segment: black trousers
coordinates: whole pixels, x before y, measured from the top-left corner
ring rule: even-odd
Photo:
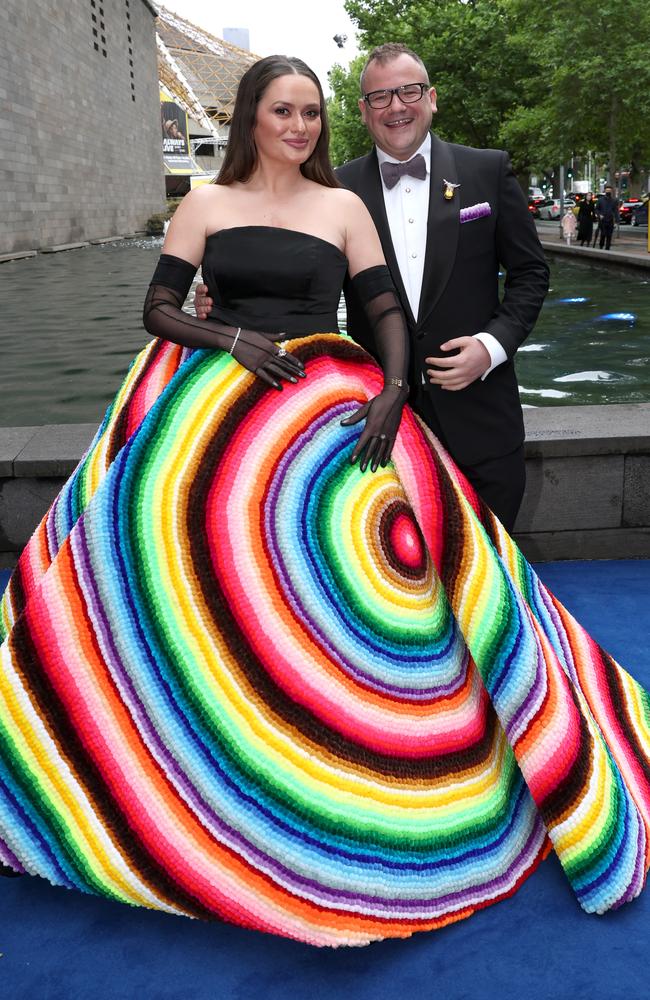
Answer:
[[[610,249],[614,226],[614,223],[601,222],[599,248],[603,250],[603,247],[608,250]]]
[[[439,439],[480,496],[496,515],[509,533],[513,530],[515,522],[523,497],[526,479],[524,449],[523,444],[509,454],[469,464],[459,462],[447,441],[440,425],[429,395],[425,390],[419,389],[413,404],[415,410]]]

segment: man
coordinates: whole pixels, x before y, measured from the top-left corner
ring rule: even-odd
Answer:
[[[523,495],[525,477],[523,417],[512,358],[534,325],[548,287],[548,269],[525,198],[503,151],[474,149],[444,142],[430,132],[437,97],[420,57],[403,45],[390,43],[373,50],[361,75],[360,113],[376,146],[370,154],[338,168],[339,180],[364,200],[378,229],[386,258],[406,313],[411,337],[411,402],[446,447],[477,491],[511,531]],[[347,291],[348,333],[365,346],[372,347],[364,314]],[[506,269],[505,294],[501,303],[498,296],[499,265]],[[417,176],[395,174],[411,159]]]
[[[512,358],[535,322],[548,287],[548,268],[524,197],[503,151],[472,149],[443,142],[430,132],[437,97],[421,59],[405,45],[390,43],[373,50],[362,73],[360,111],[375,145],[372,152],[337,169],[340,182],[363,199],[378,229],[387,262],[404,308],[411,337],[411,402],[504,525],[511,531],[523,495],[525,476],[523,419]],[[373,352],[372,334],[362,308],[346,282],[347,330],[351,337]],[[507,271],[503,302],[498,301],[498,277],[500,263]],[[400,167],[410,160],[417,176],[399,175]],[[204,296],[196,295],[198,315],[207,316]]]
[[[610,250],[612,237],[615,223],[618,221],[618,214],[619,204],[618,199],[614,198],[611,185],[606,185],[604,193],[599,196],[597,206],[600,234],[599,248],[602,249]]]

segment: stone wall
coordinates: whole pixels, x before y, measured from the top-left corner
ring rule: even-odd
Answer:
[[[543,408],[526,410],[528,485],[514,536],[528,558],[535,560],[631,558],[650,558],[650,404]],[[19,428],[0,428],[0,568],[12,567],[19,552],[92,438],[95,425],[82,424]]]
[[[525,411],[527,483],[524,499],[515,528],[515,537],[528,558],[535,560],[584,559],[650,558],[650,403],[636,404],[575,406],[530,409]]]
[[[142,230],[148,217],[164,206],[164,194],[154,9],[144,0],[1,0],[0,17],[0,254],[47,247]]]

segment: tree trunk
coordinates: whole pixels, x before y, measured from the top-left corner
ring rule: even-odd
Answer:
[[[608,127],[609,135],[609,149],[608,180],[617,195],[618,193],[618,187],[616,184],[616,129],[617,123],[618,101],[617,96],[613,95],[611,100]]]

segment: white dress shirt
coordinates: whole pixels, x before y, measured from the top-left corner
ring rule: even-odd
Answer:
[[[419,309],[423,278],[426,247],[429,206],[431,155],[431,136],[429,132],[417,152],[424,157],[427,173],[426,179],[419,179],[406,174],[402,176],[390,190],[382,180],[383,197],[392,241],[400,273],[413,315],[417,318]],[[484,331],[474,334],[486,348],[490,357],[490,364],[482,376],[483,380],[497,365],[508,359],[505,350],[495,337]],[[385,162],[396,162],[377,146],[376,150],[379,166]]]

